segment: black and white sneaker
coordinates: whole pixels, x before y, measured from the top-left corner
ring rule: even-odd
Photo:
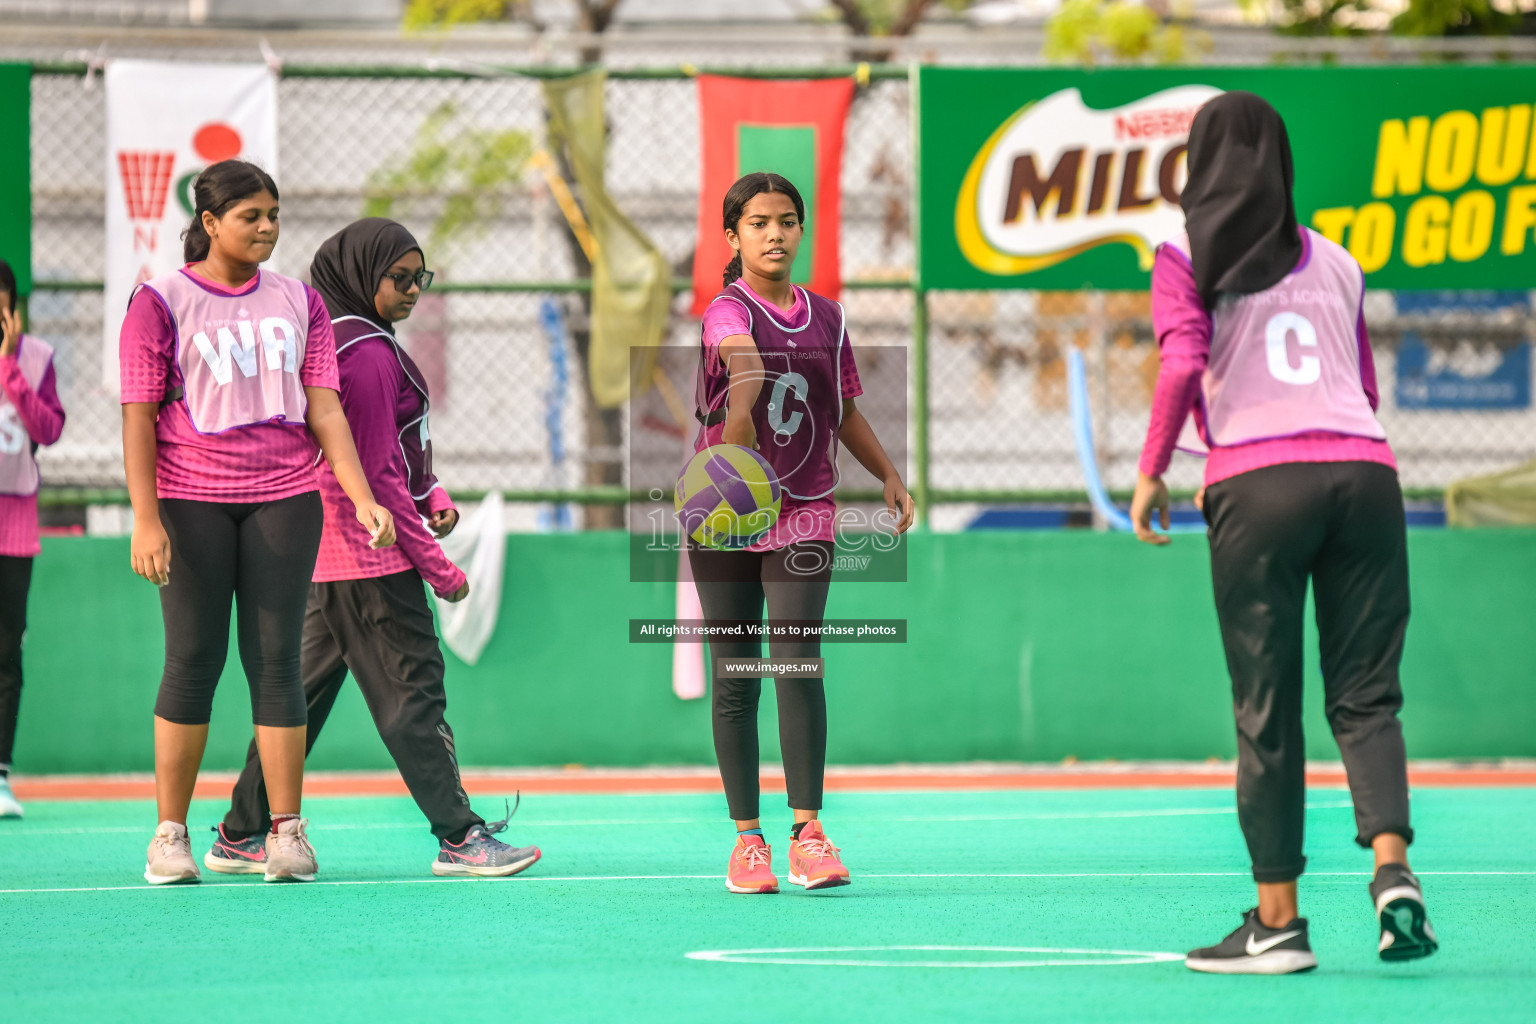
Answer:
[[[1421,887],[1416,877],[1403,864],[1385,864],[1377,871],[1370,888],[1381,929],[1379,955],[1383,961],[1401,961],[1427,957],[1438,950],[1438,941],[1428,919]]]
[[[1186,958],[1186,966],[1196,971],[1230,974],[1286,974],[1311,970],[1318,965],[1309,945],[1307,918],[1296,918],[1282,928],[1272,930],[1260,922],[1257,907],[1245,913],[1243,924],[1215,946],[1194,950]]]

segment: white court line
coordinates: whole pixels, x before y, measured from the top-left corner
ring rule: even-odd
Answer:
[[[1001,873],[861,873],[856,877],[869,879],[998,878],[1147,878],[1250,877],[1250,871],[1227,872],[1107,872]],[[192,888],[224,891],[265,889],[262,883],[247,882],[208,886],[164,885],[0,889],[0,894],[103,892],[188,889]],[[519,875],[515,883],[550,882],[604,882],[634,880],[719,880],[720,874],[569,876]],[[354,886],[440,884],[473,882],[494,883],[495,879],[467,878],[421,878],[411,879],[324,881],[300,884],[318,886]],[[1536,871],[1415,871],[1417,876],[1483,876],[1516,877],[1536,876]],[[1311,876],[1333,876],[1371,878],[1371,872],[1306,872]]]
[[[1062,966],[1114,966],[1177,962],[1185,959],[1184,953],[1114,950],[1023,947],[929,945],[806,947],[696,951],[685,953],[685,958],[708,962],[781,965],[915,968],[1020,968]],[[1018,960],[879,960],[846,958],[828,959],[803,956],[809,953],[873,953],[890,952],[986,952],[1055,954],[1057,958]],[[1085,955],[1100,959],[1082,959]]]
[[[888,817],[863,820],[911,823],[924,822],[964,822],[1101,819],[1178,816],[1237,814],[1235,807],[1138,810],[1089,812],[1073,812],[1009,815],[933,816]],[[1314,810],[1352,808],[1352,802],[1306,804],[1305,810]],[[860,819],[839,818],[838,821],[855,821]]]
[[[836,821],[853,824],[887,823],[952,823],[1050,820],[1086,820],[1181,816],[1226,815],[1236,813],[1235,807],[1219,807],[1087,812],[1072,812],[1008,815],[902,816],[839,816]],[[718,819],[629,819],[519,822],[517,827],[533,830],[566,827],[626,827],[722,824]],[[93,834],[122,834],[151,833],[147,826],[121,827],[0,830],[0,839],[30,836],[51,836]],[[319,834],[340,831],[403,830],[426,828],[423,822],[409,823],[389,822],[327,825],[315,823],[309,831]],[[1348,801],[1305,805],[1307,810],[1346,809],[1354,806]]]
[[[179,884],[60,888],[34,888],[0,889],[0,894],[101,892],[156,890],[187,890],[191,889],[224,891],[266,889],[265,883],[249,882],[208,886]],[[606,876],[527,876],[520,878],[518,882],[564,882],[643,880],[685,880],[714,879],[721,876],[711,875],[628,875]],[[348,886],[442,884],[496,881],[496,879],[470,878],[421,878],[409,879],[326,881],[299,884],[304,887],[313,886]]]
[[[641,820],[608,820],[553,822],[518,822],[519,829],[525,826],[539,829],[551,827],[596,826],[628,827],[648,825],[721,824],[719,820],[665,819],[645,819]],[[142,826],[115,827],[73,828],[42,830],[0,830],[0,838],[14,837],[94,834],[152,834],[152,830]],[[307,830],[311,833],[324,833],[342,831],[409,830],[427,830],[429,826],[426,820],[412,823],[397,822],[342,824],[312,824]]]
[[[1161,872],[1139,871],[1135,872],[1016,873],[895,873],[889,874],[861,873],[856,877],[865,878],[1108,878],[1251,877],[1250,871],[1217,872]],[[1536,876],[1536,871],[1416,871],[1415,876]],[[1307,871],[1304,876],[1311,877],[1339,876],[1343,877],[1372,878],[1374,873],[1366,871]]]

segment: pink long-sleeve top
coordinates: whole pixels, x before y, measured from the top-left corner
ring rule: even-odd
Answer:
[[[1151,420],[1139,464],[1140,473],[1159,477],[1166,471],[1183,425],[1192,411],[1203,428],[1202,412],[1198,400],[1211,349],[1212,319],[1201,300],[1190,263],[1175,247],[1163,245],[1157,252],[1151,276],[1152,321],[1162,360],[1153,396]],[[1287,437],[1255,441],[1238,445],[1210,447],[1203,478],[1206,486],[1248,471],[1284,463],[1307,462],[1370,461],[1397,468],[1388,442],[1327,431],[1312,431]],[[1378,407],[1379,399],[1373,359],[1362,311],[1357,324],[1361,385],[1373,411]],[[1304,247],[1302,262],[1308,257]]]
[[[19,420],[33,442],[50,446],[60,438],[65,420],[65,412],[58,396],[55,369],[50,361],[35,391],[28,383],[16,357],[29,339],[23,334],[16,353],[0,358],[0,387],[15,409]],[[40,552],[36,493],[29,495],[0,495],[0,556],[32,557]]]
[[[786,495],[782,499],[780,517],[764,538],[745,550],[763,552],[781,549],[796,541],[835,541],[836,504],[832,495],[803,501]],[[752,334],[748,312],[737,302],[717,301],[710,304],[703,317],[702,334],[703,357],[708,360],[719,360],[719,345],[726,337]],[[800,289],[794,289],[795,301],[787,312],[759,296],[742,280],[740,285],[787,328],[803,328],[810,318],[810,308]],[[839,383],[842,400],[862,396],[862,387],[850,343],[845,330]],[[701,430],[694,450],[721,443],[725,425],[723,420]]]
[[[399,432],[421,421],[422,396],[409,379],[390,339],[384,336],[359,337],[379,329],[354,317],[338,320],[335,326],[339,350],[340,398],[364,472],[375,497],[394,516],[397,542],[393,547],[376,550],[368,548],[369,533],[357,523],[354,506],[323,459],[317,469],[325,515],[322,538],[312,580],[319,582],[375,578],[415,569],[440,597],[447,597],[462,587],[466,575],[445,556],[439,544],[424,524],[422,517],[455,507],[449,495],[423,467],[414,467],[424,497],[413,500]]]

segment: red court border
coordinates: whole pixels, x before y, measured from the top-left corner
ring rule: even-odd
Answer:
[[[1007,768],[958,766],[828,769],[825,788],[830,791],[980,791],[1151,788],[1232,788],[1235,774],[1231,765],[1200,765],[1139,768],[1132,766],[1103,766]],[[482,796],[520,791],[525,794],[683,794],[722,792],[718,776],[708,769],[607,770],[605,769],[465,771],[462,778],[467,791]],[[84,801],[153,800],[154,780],[148,775],[12,776],[12,785],[18,799],[37,801]],[[1536,766],[1524,761],[1517,766],[1424,764],[1410,767],[1410,784],[1428,787],[1536,787]],[[308,797],[407,796],[401,777],[392,772],[320,773],[307,775],[303,790]],[[207,773],[198,783],[195,796],[200,799],[228,799],[235,779],[232,773]],[[1307,769],[1307,785],[1322,788],[1347,786],[1341,767],[1320,766]],[[764,791],[783,791],[783,775],[765,772],[761,778]]]

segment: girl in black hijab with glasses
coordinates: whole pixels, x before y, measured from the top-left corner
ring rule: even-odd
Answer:
[[[1405,515],[1393,454],[1374,412],[1379,398],[1363,313],[1364,273],[1345,249],[1297,223],[1292,196],[1293,166],[1284,122],[1271,105],[1251,92],[1228,92],[1209,101],[1194,118],[1189,137],[1187,185],[1181,196],[1187,234],[1160,247],[1152,271],[1153,322],[1162,360],[1131,516],[1139,540],[1166,545],[1168,537],[1150,528],[1154,510],[1168,526],[1168,494],[1162,478],[1181,428],[1192,412],[1207,448],[1202,510],[1208,526],[1215,602],[1231,680],[1238,741],[1237,810],[1258,887],[1258,904],[1223,942],[1190,953],[1188,967],[1213,973],[1288,974],[1317,966],[1297,903],[1297,880],[1304,868],[1305,746],[1302,730],[1303,623],[1309,579],[1315,598],[1326,714],[1342,756],[1354,804],[1358,845],[1373,850],[1376,872],[1369,890],[1380,928],[1379,956],[1392,962],[1428,956],[1438,948],[1418,880],[1408,867],[1409,799],[1398,670],[1409,613]]]
[[[341,402],[377,500],[396,516],[397,546],[374,551],[355,539],[343,492],[324,461],[317,465],[326,519],[305,618],[301,667],[308,706],[308,744],[312,749],[349,671],[354,675],[389,752],[440,843],[433,874],[503,876],[519,873],[541,857],[537,847],[516,848],[494,838],[506,821],[489,824],[473,812],[461,784],[452,731],[445,719],[444,662],[422,582],[447,601],[463,601],[469,590],[465,574],[448,560],[436,541],[454,529],[459,513],[432,472],[427,417],[430,397],[424,376],[394,335],[394,323],[406,319],[433,276],[414,237],[400,224],[384,218],[365,218],[322,242],[311,265],[311,279],[332,317],[340,376]],[[263,848],[255,842],[265,831],[269,807],[254,746],[205,865],[224,874],[262,872]]]

